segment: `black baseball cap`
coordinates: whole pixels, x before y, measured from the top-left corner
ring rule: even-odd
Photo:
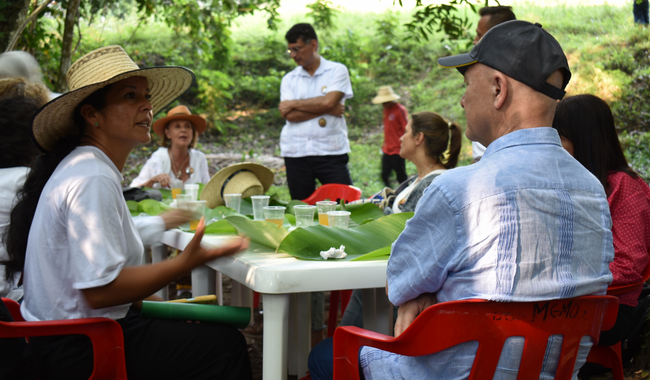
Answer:
[[[570,79],[571,74],[566,57],[560,45],[554,37],[544,30],[540,24],[519,20],[512,20],[495,26],[488,31],[469,53],[440,58],[437,61],[440,66],[448,68],[455,68],[464,75],[469,66],[475,63],[481,63],[505,74],[554,99],[560,100],[566,95],[564,90]],[[545,81],[557,69],[564,70],[563,83],[561,90]]]

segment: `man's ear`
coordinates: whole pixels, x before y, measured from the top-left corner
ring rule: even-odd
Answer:
[[[507,99],[508,95],[508,78],[502,73],[498,71],[494,70],[492,78],[492,85],[493,105],[496,110],[499,110],[505,103]]]

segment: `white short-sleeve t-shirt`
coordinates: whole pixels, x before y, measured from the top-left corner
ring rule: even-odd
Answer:
[[[143,264],[143,246],[121,191],[122,176],[113,163],[102,151],[95,147],[83,146],[72,151],[57,167],[44,188],[38,203],[29,234],[24,274],[25,298],[21,308],[23,316],[29,321],[101,317],[116,319],[124,318],[130,304],[92,310],[80,290],[107,285],[117,277],[124,266],[134,266]]]
[[[280,139],[281,157],[293,157],[316,156],[345,154],[350,152],[347,130],[347,125],[344,117],[338,117],[327,114],[301,122],[287,122],[282,130]],[[345,65],[320,57],[320,65],[312,77],[300,65],[285,75],[281,83],[281,101],[288,100],[301,100],[324,96],[329,92],[336,91],[343,93],[342,104],[346,99],[354,97],[348,70]],[[318,124],[322,118],[325,125]]]

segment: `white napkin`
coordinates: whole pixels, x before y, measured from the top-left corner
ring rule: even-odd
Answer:
[[[333,247],[326,251],[321,251],[320,254],[324,259],[341,259],[346,257],[348,255],[343,251],[345,250],[345,246],[341,245],[339,249],[337,249]]]

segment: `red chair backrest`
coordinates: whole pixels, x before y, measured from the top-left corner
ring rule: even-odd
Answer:
[[[464,342],[478,341],[479,345],[469,379],[492,379],[505,341],[510,336],[523,336],[526,341],[520,365],[518,379],[538,378],[535,374],[540,374],[549,335],[564,335],[556,379],[571,379],[580,341],[583,336],[589,335],[596,345],[601,329],[610,329],[615,321],[618,308],[618,298],[609,296],[587,296],[569,299],[535,302],[493,302],[482,300],[468,300],[447,302],[434,305],[423,312],[416,319],[399,337],[395,338],[353,327],[339,327],[334,334],[334,379],[358,379],[358,354],[361,346],[370,346],[407,356],[422,356],[441,351]]]
[[[314,193],[308,198],[303,200],[303,202],[313,205],[318,201],[327,200],[337,201],[344,199],[346,203],[360,199],[362,194],[360,189],[353,186],[342,184],[325,184],[316,189]]]
[[[0,338],[8,338],[80,334],[88,336],[93,344],[93,362],[94,368],[90,379],[96,380],[105,379],[126,379],[126,370],[124,354],[124,344],[121,326],[114,320],[107,318],[91,318],[33,322],[25,322],[20,313],[20,307],[15,301],[5,298],[1,298],[16,321],[17,319],[14,313],[18,312],[21,322],[0,322]]]

